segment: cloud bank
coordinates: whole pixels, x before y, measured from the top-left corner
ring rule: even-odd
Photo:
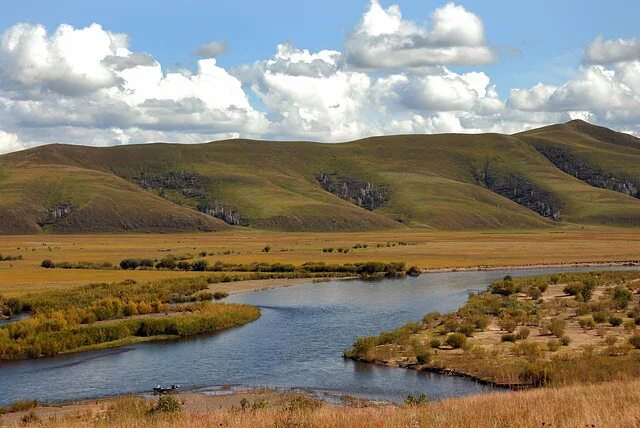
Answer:
[[[82,29],[63,24],[51,32],[39,24],[18,23],[0,35],[0,149],[2,153],[54,142],[107,145],[168,141],[186,143],[236,137],[294,139],[308,139],[335,142],[377,134],[463,132],[512,132],[578,117],[640,134],[640,41],[636,39],[606,40],[598,36],[585,48],[584,63],[573,78],[555,86],[541,82],[530,88],[513,88],[503,100],[482,66],[499,60],[486,38],[482,18],[452,2],[433,11],[423,25],[403,19],[399,5],[384,8],[373,0],[345,41],[344,51],[324,50],[313,52],[286,42],[276,46],[272,57],[226,70],[215,59],[227,49],[226,42],[213,41],[195,49],[192,54],[198,57],[196,70],[167,70],[150,53],[133,51],[127,34],[113,33],[96,23]],[[459,65],[478,69],[462,73],[453,70]]]

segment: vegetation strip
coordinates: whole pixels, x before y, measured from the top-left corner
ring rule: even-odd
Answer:
[[[447,314],[429,313],[419,322],[409,323],[391,332],[383,332],[377,337],[359,337],[351,349],[345,351],[345,357],[378,364],[467,376],[482,382],[513,388],[532,386],[557,385],[631,378],[640,375],[640,335],[636,332],[640,321],[640,272],[636,271],[574,273],[518,278],[507,277],[494,283],[487,291],[470,295],[467,303],[456,312]]]

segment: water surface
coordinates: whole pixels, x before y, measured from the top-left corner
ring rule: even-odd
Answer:
[[[410,393],[426,393],[431,400],[493,390],[468,379],[365,364],[342,359],[342,352],[351,345],[357,336],[376,335],[382,330],[392,329],[411,320],[418,320],[428,311],[452,312],[465,302],[469,292],[486,288],[491,282],[508,274],[516,276],[574,270],[593,270],[593,268],[565,268],[504,271],[432,273],[415,278],[372,282],[354,281],[334,281],[276,289],[230,296],[226,301],[256,305],[262,309],[262,317],[253,323],[215,335],[176,341],[140,344],[122,348],[17,362],[0,362],[0,406],[24,398],[36,398],[42,401],[73,400],[147,391],[157,384],[179,384],[184,387],[198,387],[234,384],[255,387],[291,388],[352,395],[373,399],[401,401]]]

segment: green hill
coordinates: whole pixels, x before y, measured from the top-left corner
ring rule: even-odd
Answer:
[[[419,227],[443,230],[544,228],[570,224],[597,224],[640,227],[640,139],[582,122],[575,121],[510,136],[497,134],[460,134],[385,136],[338,144],[229,140],[196,145],[152,144],[101,148],[52,144],[0,157],[0,233],[159,231],[213,231],[236,227],[282,230],[337,231]]]

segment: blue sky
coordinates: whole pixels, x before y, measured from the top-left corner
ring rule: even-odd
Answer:
[[[308,50],[312,55],[323,50],[338,51],[346,59],[346,44],[371,6],[367,0],[345,1],[308,1],[276,0],[268,2],[237,0],[232,2],[147,0],[96,2],[73,0],[41,1],[24,0],[4,3],[0,21],[0,31],[4,32],[23,22],[45,26],[49,38],[62,23],[79,30],[97,22],[105,32],[126,34],[128,51],[148,53],[160,66],[164,75],[185,68],[198,75],[198,58],[190,53],[203,44],[213,41],[226,41],[228,50],[216,58],[216,66],[240,81],[249,105],[241,108],[256,110],[265,117],[255,118],[253,126],[245,127],[239,123],[250,119],[235,119],[224,127],[212,122],[206,127],[188,127],[180,138],[181,127],[151,126],[134,120],[110,123],[98,118],[94,124],[45,121],[51,127],[94,130],[97,137],[89,143],[100,145],[143,141],[152,137],[185,142],[228,136],[245,136],[283,138],[344,139],[361,136],[366,129],[375,129],[374,133],[388,133],[394,129],[363,122],[362,127],[335,131],[317,123],[302,124],[299,132],[285,132],[294,122],[273,123],[282,113],[281,105],[299,103],[301,98],[284,98],[292,94],[278,93],[256,73],[275,73],[268,64],[254,65],[273,58],[278,44],[288,43],[299,50]],[[471,0],[455,2],[457,6],[482,21],[482,37],[494,56],[492,60],[455,60],[438,64],[429,62],[428,67],[441,67],[439,72],[424,69],[424,64],[381,68],[367,66],[365,73],[372,79],[404,75],[421,82],[429,75],[447,75],[447,81],[469,73],[484,73],[490,81],[486,88],[495,86],[495,95],[510,112],[491,112],[495,120],[457,115],[455,123],[465,131],[490,130],[510,131],[576,115],[635,132],[638,126],[635,117],[610,109],[626,106],[634,96],[633,76],[622,83],[633,93],[620,95],[625,101],[599,112],[578,94],[572,99],[567,98],[573,81],[579,88],[583,79],[593,82],[593,76],[587,76],[588,67],[616,68],[621,63],[632,64],[638,59],[633,55],[600,65],[586,58],[585,50],[599,36],[605,41],[625,40],[636,48],[640,2],[564,1],[499,1]],[[451,124],[452,107],[442,107],[440,94],[427,94],[426,99],[404,103],[404,111],[394,105],[397,114],[382,118],[380,111],[371,111],[371,93],[356,116],[368,120],[406,122],[417,115],[425,119],[412,122],[410,129],[438,130],[438,117]],[[391,14],[392,6],[397,4],[404,24],[417,26],[424,34],[433,24],[432,14],[448,2],[404,0],[380,0],[380,7]],[[13,147],[52,142],[37,131],[44,123],[31,123],[15,114],[0,115],[0,137],[15,139]],[[52,86],[33,88],[42,82],[41,74],[28,82],[17,76],[21,69],[5,67],[3,88],[19,83],[21,91],[50,93],[57,90]],[[438,86],[415,83],[396,92],[438,90]],[[517,119],[519,112],[535,111],[539,119],[531,123]],[[509,99],[512,89],[530,90],[529,97]],[[5,93],[5,107],[17,108],[18,101]],[[543,101],[531,99],[542,96],[533,88],[540,83],[545,84]],[[358,68],[348,58],[344,69],[334,65],[339,72]],[[82,103],[100,103],[94,93],[86,95]],[[235,94],[227,105],[236,107],[243,102]],[[307,114],[318,106],[309,106],[291,114]],[[13,52],[3,64],[20,63]],[[173,93],[171,100],[181,102],[189,97]],[[469,111],[469,104],[452,101],[461,110]],[[343,113],[346,120],[354,120],[353,111]],[[460,89],[449,87],[442,91],[456,94]],[[69,101],[78,102],[78,94],[72,94]],[[565,92],[552,91],[568,84]],[[168,99],[151,94],[148,99]],[[305,83],[313,88],[318,80]],[[485,96],[483,88],[476,101]],[[391,108],[385,105],[384,111],[387,115]],[[106,90],[105,85],[95,89]],[[221,94],[213,91],[211,97]]]

